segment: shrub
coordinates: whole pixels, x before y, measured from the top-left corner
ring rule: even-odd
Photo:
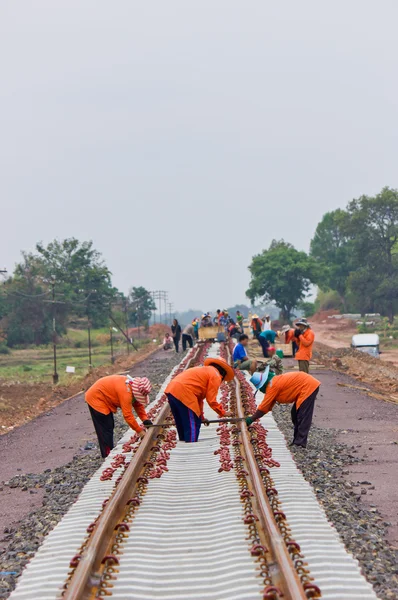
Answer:
[[[5,355],[10,354],[10,350],[6,345],[5,343],[0,343],[0,354]]]

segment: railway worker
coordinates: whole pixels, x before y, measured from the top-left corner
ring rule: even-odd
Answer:
[[[199,320],[198,318],[194,318],[192,322],[192,324],[194,331],[194,336],[197,341],[199,338]]]
[[[240,334],[239,341],[235,347],[233,353],[234,368],[241,370],[247,370],[253,375],[257,368],[257,359],[250,359],[247,354],[247,350],[246,349],[248,345],[249,339],[248,335],[244,334]]]
[[[189,344],[190,348],[192,348],[194,343],[195,335],[194,328],[192,324],[189,324],[183,329],[182,334],[182,345],[183,351],[185,351],[187,347],[187,343]]]
[[[262,330],[263,321],[259,318],[257,314],[252,315],[251,326],[255,340],[256,338],[257,340]]]
[[[213,319],[213,320],[214,325],[219,325],[219,322],[222,315],[222,313],[220,309],[217,309],[216,314]]]
[[[203,315],[202,314],[201,327],[208,327],[213,325],[212,319],[210,313],[207,313]]]
[[[204,419],[203,412],[204,398],[211,408],[221,417],[225,416],[225,412],[221,404],[216,401],[219,388],[223,381],[231,381],[234,377],[234,371],[226,361],[218,357],[209,357],[205,359],[203,367],[194,367],[184,371],[171,380],[165,390],[175,422],[180,441],[191,442],[198,442],[201,424]]]
[[[268,348],[268,360],[266,361],[266,365],[269,366],[270,370],[271,371],[275,373],[275,375],[280,375],[283,373],[283,369],[284,369],[282,360],[276,353],[276,349],[273,345]]]
[[[295,359],[298,360],[299,370],[306,373],[309,373],[309,364],[312,357],[312,352],[315,336],[307,320],[303,318],[296,322],[295,336],[298,341],[298,349],[295,355]]]
[[[181,336],[181,327],[177,319],[173,319],[173,322],[171,326],[172,335],[176,353],[180,352],[179,351],[179,344]]]
[[[263,318],[263,323],[262,330],[264,331],[271,330],[271,320],[270,315],[265,315]]]
[[[145,409],[151,389],[151,382],[145,377],[132,378],[124,375],[110,375],[99,379],[88,389],[85,395],[85,399],[88,405],[98,439],[101,454],[104,459],[114,447],[113,437],[114,425],[114,419],[113,415],[120,407],[127,424],[143,438],[145,430],[136,420],[133,413],[133,408],[142,421],[144,426],[148,426],[152,424],[147,415]]]
[[[172,349],[173,345],[173,339],[168,331],[167,333],[166,331],[163,341],[163,348],[164,350],[168,350]]]
[[[281,335],[284,335],[284,340],[286,345],[292,343],[292,354],[294,358],[298,348],[297,339],[295,336],[295,329],[293,328],[289,325],[286,325],[282,327],[281,331]]]
[[[241,333],[243,333],[243,322],[244,318],[240,311],[238,309],[236,312],[236,321],[238,325],[241,330]]]
[[[264,393],[264,398],[253,415],[246,418],[247,425],[251,425],[255,421],[271,411],[276,402],[283,404],[288,403],[293,404],[291,412],[291,416],[294,427],[294,435],[293,440],[290,445],[294,445],[306,448],[308,435],[311,426],[315,401],[320,388],[320,382],[312,376],[303,372],[293,372],[284,374],[277,376],[267,368],[263,373],[255,373],[251,379],[251,381],[257,389]]]
[[[277,332],[276,332],[272,330],[267,330],[261,332],[258,337],[258,340],[262,348],[263,354],[263,355],[266,359],[269,355],[268,350],[270,345],[273,344],[278,336]]]

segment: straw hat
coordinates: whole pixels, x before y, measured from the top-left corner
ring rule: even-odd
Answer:
[[[253,316],[252,314],[252,319],[257,319],[260,317],[256,314],[254,314]]]
[[[225,381],[231,381],[235,376],[234,370],[233,369],[223,358],[219,357],[207,357],[204,362],[204,366],[211,366],[216,364],[226,371]]]
[[[290,325],[284,325],[281,330],[282,335],[284,333],[285,333],[290,330]]]

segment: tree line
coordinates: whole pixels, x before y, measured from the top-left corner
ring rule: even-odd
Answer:
[[[12,275],[0,287],[0,343],[9,347],[31,344],[41,345],[49,343],[53,337],[53,325],[55,321],[55,334],[61,336],[66,333],[67,325],[75,323],[79,326],[84,318],[93,328],[107,326],[112,315],[122,323],[124,327],[146,325],[156,307],[150,292],[141,286],[131,288],[129,294],[124,294],[112,285],[111,274],[100,253],[93,246],[91,241],[80,241],[74,238],[55,240],[46,246],[40,243],[36,244],[35,251],[30,253],[23,252],[21,262],[17,264]]]
[[[398,307],[398,190],[385,187],[375,196],[364,195],[349,202],[345,210],[339,209],[326,213],[317,226],[310,244],[310,253],[299,251],[289,242],[273,240],[269,248],[254,256],[249,267],[251,279],[247,295],[253,303],[258,298],[273,302],[280,308],[282,319],[289,320],[294,309],[304,305],[306,295],[313,283],[323,291],[335,291],[343,311],[366,313],[380,312],[392,322]]]

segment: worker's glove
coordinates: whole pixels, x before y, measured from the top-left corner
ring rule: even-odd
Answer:
[[[303,332],[299,329],[295,329],[294,331],[294,335],[295,337],[299,337],[302,333]]]
[[[210,424],[208,419],[207,418],[203,418],[202,421],[202,422],[205,426],[209,426]]]
[[[153,425],[152,421],[148,419],[143,421],[143,425],[146,427],[149,427]]]
[[[249,417],[246,417],[245,421],[247,425],[248,426],[249,426],[253,423],[254,419],[253,421],[252,417],[248,416]]]

